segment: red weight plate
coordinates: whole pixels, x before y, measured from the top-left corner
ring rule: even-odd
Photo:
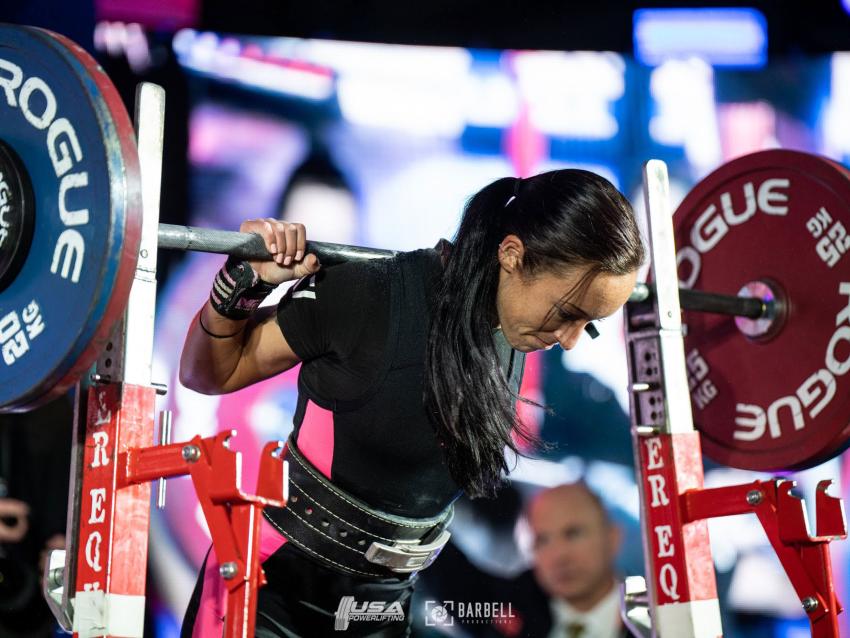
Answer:
[[[709,175],[688,194],[674,215],[679,279],[683,287],[734,295],[753,282],[767,282],[785,304],[785,316],[763,337],[748,337],[733,319],[722,315],[685,311],[685,343],[695,423],[703,436],[703,449],[709,457],[725,465],[754,470],[784,470],[808,468],[840,453],[850,442],[850,174],[838,164],[819,157],[795,151],[773,150],[738,158]]]

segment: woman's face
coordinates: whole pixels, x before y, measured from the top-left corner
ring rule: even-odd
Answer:
[[[496,302],[498,319],[504,336],[514,349],[524,352],[550,348],[556,344],[567,350],[573,348],[589,322],[612,314],[626,302],[634,287],[637,273],[622,275],[599,273],[582,282],[588,267],[567,268],[564,272],[542,271],[531,276],[521,268],[524,246],[517,236],[509,235],[502,243],[499,250],[500,271]]]

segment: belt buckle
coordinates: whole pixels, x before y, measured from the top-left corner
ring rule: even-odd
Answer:
[[[372,563],[381,565],[396,573],[409,573],[418,571],[427,567],[434,561],[451,536],[450,532],[444,530],[436,540],[427,544],[422,544],[418,541],[397,541],[391,544],[373,542],[365,553],[365,558]]]

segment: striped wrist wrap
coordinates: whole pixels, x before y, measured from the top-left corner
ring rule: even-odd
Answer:
[[[262,280],[248,262],[229,257],[215,277],[210,295],[210,303],[215,310],[223,316],[232,319],[239,320],[248,318],[265,298],[276,286]]]

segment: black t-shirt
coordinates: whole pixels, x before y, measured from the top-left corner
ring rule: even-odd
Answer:
[[[423,402],[424,366],[430,314],[442,271],[439,255],[435,250],[418,250],[389,259],[366,262],[351,262],[325,269],[298,282],[279,302],[277,318],[287,342],[303,362],[299,377],[299,408],[294,416],[299,445],[303,450],[300,428],[304,422],[308,401],[334,414],[332,440],[319,443],[324,449],[333,449],[329,476],[334,483],[377,509],[402,516],[431,517],[443,510],[461,492],[449,473]],[[524,355],[511,349],[499,331],[495,335],[496,350],[513,390],[517,392],[522,378]]]
[[[377,380],[377,373],[388,348],[387,342],[390,319],[390,297],[388,263],[374,262],[351,262],[325,269],[296,283],[282,299],[278,307],[278,322],[289,345],[303,362],[299,382],[325,401],[351,401],[363,396]]]
[[[459,489],[450,476],[423,403],[424,362],[430,304],[441,269],[436,251],[423,250],[371,262],[352,262],[328,268],[298,282],[279,302],[277,319],[288,343],[303,362],[299,377],[299,408],[294,419],[297,432],[304,422],[307,400],[333,413],[333,439],[329,447],[333,449],[330,477],[335,484],[377,509],[402,516],[421,517],[437,515],[459,494]]]

